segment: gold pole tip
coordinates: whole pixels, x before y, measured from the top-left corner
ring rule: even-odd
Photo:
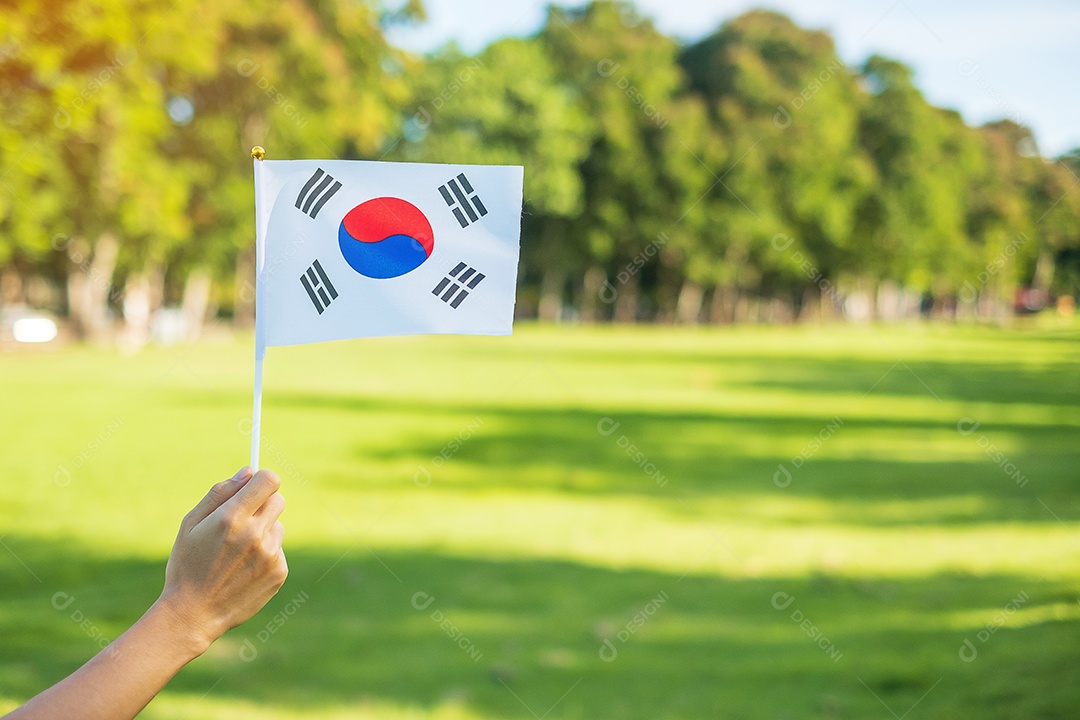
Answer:
[[[259,146],[254,146],[251,150],[251,157],[257,160],[262,161],[265,157],[265,151],[263,147]]]

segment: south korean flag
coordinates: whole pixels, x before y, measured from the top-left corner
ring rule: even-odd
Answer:
[[[434,333],[506,335],[511,333],[515,301],[522,203],[523,168],[514,166],[448,165],[328,160],[255,160],[258,281],[256,299],[257,336],[263,347],[301,344],[360,337]]]

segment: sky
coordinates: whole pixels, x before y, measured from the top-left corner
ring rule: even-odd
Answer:
[[[1080,146],[1080,84],[1075,73],[1080,66],[1080,0],[769,0],[761,3],[745,0],[635,0],[640,12],[653,19],[660,30],[689,43],[711,33],[725,20],[753,8],[763,7],[786,13],[803,27],[830,31],[842,60],[857,65],[874,52],[904,61],[915,70],[917,84],[932,103],[960,111],[968,123],[975,125],[1006,117],[1033,127],[1042,154],[1053,157]],[[420,26],[392,29],[391,40],[404,49],[423,53],[453,41],[472,54],[499,37],[530,35],[541,27],[548,0],[424,0],[429,20]],[[570,0],[558,4],[573,6],[584,4]]]

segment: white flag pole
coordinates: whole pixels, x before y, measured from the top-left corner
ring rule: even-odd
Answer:
[[[262,390],[263,380],[263,362],[265,355],[265,348],[260,346],[260,339],[256,339],[256,351],[254,385],[254,395],[251,428],[252,437],[250,466],[253,472],[258,470],[260,455]]]
[[[253,472],[259,469],[261,438],[261,421],[263,374],[263,365],[266,351],[264,332],[264,314],[262,306],[262,289],[258,279],[264,265],[264,251],[262,233],[262,213],[263,209],[261,201],[261,162],[266,154],[262,147],[256,145],[251,151],[254,169],[255,206],[256,224],[256,277],[255,338],[255,365],[253,403],[251,427],[251,443],[250,466]]]

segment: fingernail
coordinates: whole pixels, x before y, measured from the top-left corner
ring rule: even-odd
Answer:
[[[230,479],[234,481],[239,481],[246,478],[250,473],[250,466],[245,465]]]

